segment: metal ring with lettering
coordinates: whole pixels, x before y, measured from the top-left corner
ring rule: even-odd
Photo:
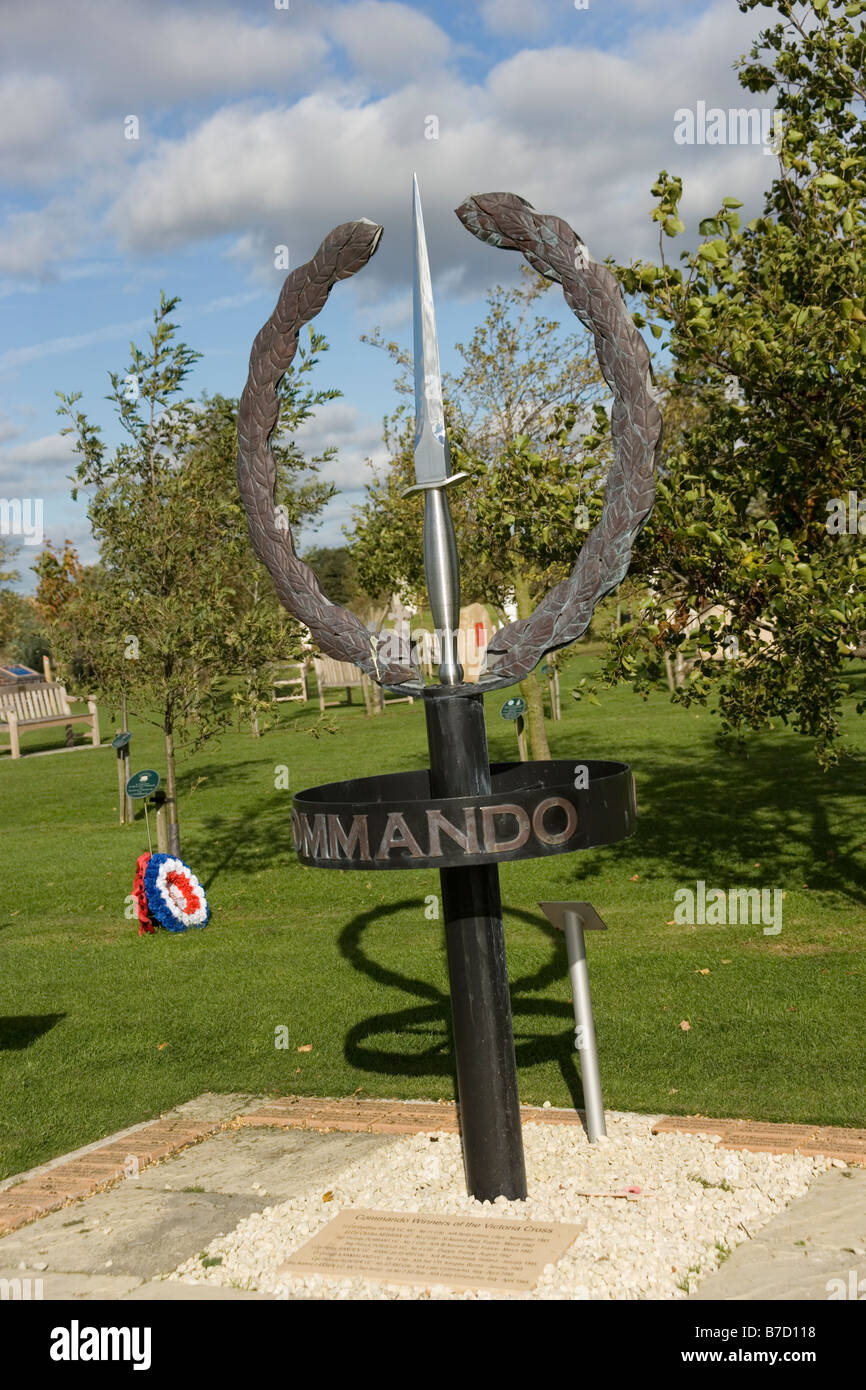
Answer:
[[[296,794],[291,812],[294,846],[302,863],[324,869],[410,869],[470,866],[565,853],[614,843],[633,835],[637,817],[631,768],[622,762],[591,760],[558,760],[539,762],[493,764],[491,768],[492,788],[490,794],[447,798],[431,797],[428,770],[328,783]]]

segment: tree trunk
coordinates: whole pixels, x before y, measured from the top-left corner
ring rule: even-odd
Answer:
[[[164,732],[166,776],[166,797],[165,806],[168,828],[169,854],[180,857],[180,840],[177,805],[177,791],[172,724],[167,723]]]
[[[551,756],[546,734],[544,704],[541,688],[533,671],[518,686],[526,703],[526,722],[532,760],[549,760]]]
[[[549,760],[551,756],[547,739],[545,726],[544,703],[541,688],[533,671],[520,684],[520,691],[526,703],[526,721],[531,758],[535,760]],[[532,603],[528,585],[522,576],[513,576],[513,582],[519,620],[529,617],[532,611]]]
[[[120,754],[124,770],[124,807],[120,823],[134,824],[135,816],[135,809],[132,798],[125,793],[125,788],[129,781],[131,776],[129,744]],[[124,692],[121,698],[122,720],[121,731],[125,733],[129,732],[127,708],[127,698]]]
[[[372,702],[372,683],[367,675],[362,672],[361,683],[365,705],[366,717],[371,718],[373,713]]]
[[[258,706],[256,702],[252,707],[250,719],[253,736],[256,738],[260,738],[260,731],[258,715]],[[251,686],[251,701],[257,701],[257,696],[258,690],[257,683],[258,673],[257,668],[253,668]],[[254,583],[253,594],[253,608],[258,604],[258,578],[256,578]],[[273,688],[271,693],[274,693]]]
[[[258,714],[257,696],[258,690],[258,672],[257,668],[253,668],[252,675],[249,685],[251,706],[250,721],[252,733],[255,738],[260,738],[260,730]]]

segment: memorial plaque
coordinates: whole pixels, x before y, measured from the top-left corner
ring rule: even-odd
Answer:
[[[315,1274],[328,1278],[363,1278],[377,1282],[510,1292],[532,1291],[545,1266],[562,1258],[581,1228],[573,1224],[368,1210],[343,1211],[292,1256],[279,1272],[282,1277],[298,1277]]]

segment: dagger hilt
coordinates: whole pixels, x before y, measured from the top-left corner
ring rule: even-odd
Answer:
[[[455,534],[445,486],[425,487],[423,536],[425,577],[434,628],[439,638],[441,659],[438,674],[441,685],[460,685],[463,680],[463,668],[458,659],[460,596],[459,566]],[[455,481],[458,475],[448,478],[449,483]]]

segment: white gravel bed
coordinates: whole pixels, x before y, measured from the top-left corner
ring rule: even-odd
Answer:
[[[231,1285],[289,1299],[670,1299],[683,1298],[740,1243],[748,1239],[791,1201],[803,1195],[814,1177],[840,1161],[719,1150],[710,1136],[651,1133],[654,1116],[607,1113],[608,1138],[590,1146],[579,1126],[524,1125],[529,1200],[480,1203],[466,1196],[459,1138],[448,1134],[403,1136],[340,1173],[327,1200],[319,1188],[250,1216],[168,1277],[185,1282]],[[288,1278],[277,1273],[286,1260],[343,1209],[347,1207],[576,1223],[582,1228],[565,1257],[546,1267],[533,1293],[508,1294],[308,1276]],[[630,1197],[601,1196],[630,1188],[640,1189]]]

